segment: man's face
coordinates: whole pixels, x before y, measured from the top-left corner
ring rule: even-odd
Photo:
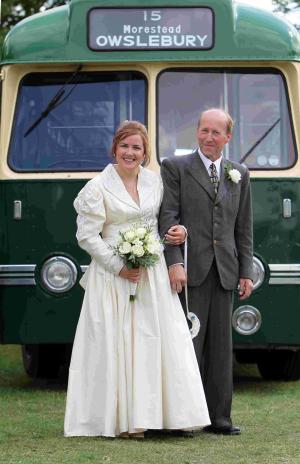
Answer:
[[[222,150],[225,145],[231,138],[231,134],[227,132],[227,120],[225,115],[220,111],[216,110],[212,110],[204,113],[201,119],[200,124],[197,130],[197,137],[200,149],[203,154],[212,161],[217,160],[221,155]]]

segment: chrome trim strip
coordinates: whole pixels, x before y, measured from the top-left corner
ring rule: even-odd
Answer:
[[[270,276],[271,275],[273,277],[282,277],[280,276],[288,277],[286,276],[300,277],[300,273],[298,272],[271,272]]]
[[[81,265],[80,267],[82,272],[85,273],[87,269],[89,266],[87,265]]]
[[[19,277],[33,277],[34,275],[35,274],[31,272],[21,273],[5,272],[7,273],[1,273],[0,275],[0,279],[7,277],[12,277],[10,278]]]
[[[12,265],[0,265],[0,273],[7,272],[34,272],[36,267],[36,265],[34,264],[25,264],[27,265],[22,264],[18,265],[19,264],[14,264]]]
[[[300,272],[300,264],[269,264],[269,268],[271,272],[289,271],[294,272]]]
[[[269,264],[270,274],[269,285],[300,285],[300,264]]]
[[[36,282],[34,277],[34,273],[36,268],[36,264],[14,264],[10,265],[0,265],[0,286],[35,286]]]
[[[271,277],[269,280],[269,284],[272,285],[286,285],[291,284],[296,285],[300,284],[300,277]]]
[[[3,285],[9,286],[23,286],[28,285],[35,286],[36,284],[35,279],[33,278],[4,278],[0,278],[0,286],[5,286]]]

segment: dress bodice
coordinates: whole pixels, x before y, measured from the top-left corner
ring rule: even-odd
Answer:
[[[146,224],[150,225],[154,233],[158,235],[157,219],[162,197],[162,183],[159,175],[145,168],[141,168],[138,178],[137,187],[140,201],[140,205],[136,204],[127,191],[115,167],[111,164],[106,167],[104,171],[88,182],[75,199],[74,206],[78,214],[77,223],[78,227],[76,236],[80,246],[86,250],[99,263],[116,274],[121,265],[120,258],[113,255],[113,251],[107,245],[115,244],[119,238],[119,232],[126,230],[135,224]]]

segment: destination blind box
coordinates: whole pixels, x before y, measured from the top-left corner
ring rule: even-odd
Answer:
[[[182,50],[207,50],[213,48],[214,38],[214,13],[209,7],[189,8],[92,8],[88,14],[88,47],[95,51],[129,50],[161,50],[165,49]]]

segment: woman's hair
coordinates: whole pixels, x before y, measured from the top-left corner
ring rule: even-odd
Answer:
[[[150,160],[150,148],[149,139],[146,127],[141,123],[137,121],[132,121],[124,120],[120,125],[116,131],[113,140],[111,149],[111,153],[114,157],[115,155],[116,148],[120,141],[129,136],[134,135],[140,135],[142,139],[144,151],[144,165],[148,164]]]

